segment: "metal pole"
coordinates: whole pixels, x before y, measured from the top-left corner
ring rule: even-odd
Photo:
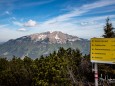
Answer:
[[[98,66],[96,62],[94,66],[95,74],[95,86],[98,86]]]

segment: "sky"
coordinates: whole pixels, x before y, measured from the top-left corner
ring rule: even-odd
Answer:
[[[93,37],[101,37],[103,34],[103,28],[105,25],[106,21],[105,21],[108,16],[110,18],[110,22],[114,25],[112,26],[115,27],[115,0],[0,0],[0,42],[5,42],[11,39],[15,39],[20,37],[23,36],[32,34],[36,33],[40,33],[48,31],[61,31],[68,34],[80,37],[81,38],[89,39]]]

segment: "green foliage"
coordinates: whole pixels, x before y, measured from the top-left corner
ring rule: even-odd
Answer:
[[[114,38],[115,36],[115,30],[114,32],[115,27],[114,29],[111,22],[110,24],[110,19],[108,17],[106,20],[106,25],[104,27],[104,33],[103,37],[106,38]]]
[[[109,78],[115,78],[114,75],[115,77],[115,66],[112,64],[99,64],[99,74],[101,75],[102,73],[104,79],[106,77],[104,76],[109,76]],[[112,25],[112,23],[110,23],[110,19],[108,17],[106,20],[106,24],[104,28],[104,33],[103,37],[106,38],[115,38],[115,30],[113,29],[115,29]]]
[[[91,72],[90,69],[90,64],[87,62],[89,62],[86,58],[82,57],[82,55],[79,50],[74,50],[70,48],[66,49],[65,49],[61,47],[58,52],[54,52],[48,56],[44,57],[44,56],[39,57],[41,58],[37,58],[34,60],[26,56],[25,57],[24,59],[21,59],[14,56],[11,60],[7,60],[6,58],[0,58],[0,85],[9,86],[73,86],[78,85],[82,82],[89,77],[85,74],[89,74]],[[91,80],[86,80],[89,81]],[[85,65],[84,63],[85,61]]]

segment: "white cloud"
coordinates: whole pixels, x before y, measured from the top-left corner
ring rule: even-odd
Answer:
[[[10,12],[9,11],[5,11],[5,15],[6,14],[10,15]]]
[[[93,17],[89,18],[89,17],[81,19],[71,20],[70,18],[70,21],[57,21],[50,23],[48,22],[50,21],[47,21],[39,25],[39,27],[35,27],[38,29],[33,29],[37,31],[36,32],[40,31],[42,27],[42,32],[45,31],[50,31],[48,30],[53,31],[57,31],[55,30],[60,31],[61,31],[69,34],[79,36],[77,37],[85,38],[89,39],[93,37],[101,37],[103,33],[103,28],[105,24],[105,19],[109,16],[102,16],[98,17]],[[115,18],[115,15],[109,15],[110,19],[111,19]],[[114,25],[114,20],[112,22]]]
[[[25,23],[24,24],[17,21],[13,21],[13,24],[23,27],[23,26],[28,27],[36,28],[34,29],[35,30],[31,29],[28,31],[27,32],[25,28],[21,28],[17,30],[19,31],[16,31],[8,29],[4,29],[0,30],[0,40],[5,40],[13,38],[15,38],[25,35],[34,33],[39,32],[50,31],[48,30],[53,31],[60,31],[73,35],[75,35],[82,38],[86,38],[88,39],[92,37],[98,37],[102,36],[103,32],[103,27],[105,24],[105,19],[109,16],[92,17],[87,17],[86,19],[86,17],[79,19],[78,18],[77,20],[77,16],[81,16],[86,13],[95,9],[96,8],[98,8],[106,6],[115,4],[115,1],[113,0],[109,1],[111,0],[101,0],[94,3],[85,5],[84,5],[69,12],[65,14],[61,15],[58,16],[48,20],[42,23],[37,26],[37,22],[32,20],[30,20]],[[109,15],[110,19],[115,18],[115,15]],[[115,21],[112,21],[113,25],[115,25]],[[76,17],[76,18],[73,19],[73,17]],[[25,31],[24,33],[22,32]],[[9,34],[8,36],[6,35]]]
[[[97,24],[98,26],[98,23],[105,23],[106,18],[109,17],[111,19],[115,18],[115,15],[108,15],[110,16],[106,16],[94,17],[89,17],[78,20],[79,23],[80,21],[80,24],[84,26],[88,26]],[[78,21],[76,20],[74,21],[72,21],[76,23]]]
[[[37,22],[32,20],[27,21],[24,25],[26,27],[35,27],[37,24]]]
[[[37,24],[37,22],[32,20],[30,20],[24,23],[22,23],[18,21],[12,21],[14,25],[20,26],[23,27],[21,26],[28,27],[35,27]]]
[[[0,24],[0,28],[3,28],[9,25],[10,24]]]
[[[59,30],[70,34],[77,35],[80,37],[88,38],[101,36],[103,32],[103,28],[105,21],[105,20],[108,16],[92,17],[93,18],[88,17],[90,18],[77,19],[77,16],[81,16],[88,12],[93,10],[93,9],[107,6],[115,4],[115,1],[105,0],[99,0],[101,1],[97,1],[93,3],[84,5],[69,12],[65,14],[61,15],[58,16],[48,20],[48,21],[43,22],[38,28],[43,28],[44,31],[50,30],[52,31]],[[115,15],[109,15],[110,18],[115,18]],[[75,19],[73,18],[76,17]]]
[[[46,4],[52,2],[54,0],[48,0],[44,1],[39,1],[28,3],[27,3],[21,6],[25,6],[23,7],[28,6],[34,6],[38,5],[36,6]]]
[[[0,42],[4,42],[9,40],[10,39],[14,39],[18,38],[22,36],[29,35],[31,33],[23,32],[25,33],[15,30],[10,29],[12,28],[0,28]]]
[[[66,21],[70,20],[74,17],[81,16],[86,13],[96,8],[104,7],[107,6],[115,4],[115,0],[109,1],[111,0],[99,0],[101,1],[97,1],[93,3],[84,5],[78,8],[76,8],[73,10],[65,14],[61,15],[58,16],[54,18],[47,21],[46,23],[50,23],[57,22]]]
[[[93,17],[83,19],[81,20],[90,21],[96,21],[105,20],[108,16],[110,19],[115,18],[115,15],[105,15],[105,16]]]
[[[19,31],[28,31],[24,28],[20,28],[20,29],[17,30]]]
[[[20,22],[16,21],[12,21],[14,25],[21,26],[22,26],[24,25]]]
[[[90,22],[81,22],[81,26],[82,24],[83,26],[88,24]]]
[[[16,20],[16,18],[14,17],[11,18],[14,20]]]
[[[10,15],[12,14],[8,11],[5,11],[0,13],[0,17],[4,16],[5,15]]]
[[[106,6],[115,4],[115,0],[110,0],[112,1],[108,0],[102,0],[95,2],[95,3],[83,5],[81,8],[82,9],[87,9],[88,10],[97,8]]]

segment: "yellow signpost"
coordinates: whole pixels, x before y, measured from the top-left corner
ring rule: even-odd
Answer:
[[[91,62],[94,62],[94,69],[95,75],[94,73],[95,79],[95,86],[98,86],[98,64],[96,63],[104,63],[111,64],[115,64],[115,38],[93,38],[92,37],[91,42],[90,46],[91,44],[90,48],[91,46],[90,50],[91,48],[90,52],[91,58]]]
[[[92,38],[91,41],[91,49],[90,47],[91,51],[90,49],[91,53],[90,51],[91,57],[91,62],[100,63],[106,63],[111,64],[115,64],[115,38]]]

